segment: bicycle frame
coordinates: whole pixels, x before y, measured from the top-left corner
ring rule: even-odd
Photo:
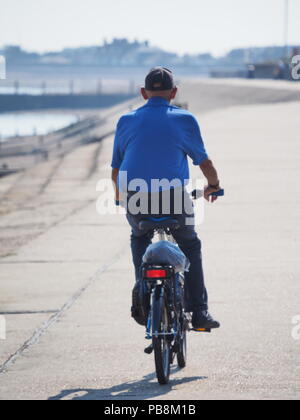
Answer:
[[[178,333],[177,326],[177,320],[178,319],[174,318],[173,331],[166,333],[160,333],[156,330],[154,330],[154,326],[152,322],[152,311],[149,311],[149,313],[146,331],[146,337],[144,337],[148,340],[152,340],[153,337],[160,338],[158,337],[169,336],[172,342],[176,338]],[[157,281],[155,285],[153,283],[152,287],[153,287],[151,295],[151,300],[153,303],[154,296],[157,292],[157,287],[160,287],[160,296],[162,299],[165,295],[166,291],[166,287],[170,288],[170,285],[166,286],[163,281],[162,281],[159,285]],[[169,296],[165,297],[169,300]],[[174,313],[175,315],[175,310]]]
[[[158,236],[160,241],[168,240],[168,241],[172,243],[176,243],[176,241],[175,240],[170,232],[170,231],[163,229],[157,229]]]
[[[176,274],[173,268],[174,267],[161,265],[160,267],[167,270],[171,271],[171,278],[150,280],[151,279],[144,278],[144,281],[147,281],[149,286],[151,289],[151,302],[153,302],[153,298],[158,286],[160,289],[161,297],[167,293],[166,299],[168,300],[170,312],[173,313],[173,331],[168,333],[158,333],[158,331],[153,331],[152,314],[151,310],[149,313],[148,320],[146,330],[146,339],[150,340],[154,337],[158,338],[164,336],[169,336],[172,341],[177,339],[178,333],[178,319],[176,299],[177,299],[176,293],[177,281]],[[160,241],[168,240],[172,243],[177,243],[168,229],[157,228],[156,232]],[[144,264],[144,270],[149,269],[156,266],[152,264]],[[184,276],[179,274],[180,279],[183,281]],[[183,283],[180,284],[183,286]]]

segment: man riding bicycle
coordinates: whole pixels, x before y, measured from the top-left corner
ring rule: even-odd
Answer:
[[[190,269],[185,275],[185,285],[187,300],[185,310],[193,313],[192,324],[195,329],[208,328],[206,329],[219,328],[220,324],[212,318],[208,311],[208,296],[204,281],[201,250],[201,242],[195,230],[195,226],[192,222],[187,223],[193,211],[193,204],[185,189],[189,179],[189,172],[187,156],[192,157],[194,165],[198,165],[209,183],[204,192],[205,200],[214,202],[218,197],[211,197],[212,193],[217,192],[221,189],[217,172],[212,162],[207,155],[197,120],[190,112],[171,105],[170,102],[176,97],[177,91],[172,72],[164,67],[158,67],[151,70],[146,78],[145,87],[141,89],[142,97],[148,101],[146,105],[123,116],[118,123],[115,139],[112,163],[112,177],[116,190],[116,201],[118,205],[122,194],[126,192],[127,200],[137,194],[139,199],[135,203],[141,204],[144,196],[150,204],[145,210],[138,213],[127,206],[127,218],[132,229],[131,246],[137,281],[145,252],[152,240],[154,232],[146,232],[138,230],[140,219],[150,215],[172,215],[180,221],[180,228],[171,232],[174,238],[190,263]],[[176,209],[178,205],[178,196],[182,202],[180,215]],[[165,206],[165,196],[169,201],[169,206]],[[163,207],[168,207],[167,211],[163,211]]]

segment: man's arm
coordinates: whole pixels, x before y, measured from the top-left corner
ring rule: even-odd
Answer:
[[[119,202],[120,198],[120,195],[118,187],[118,182],[119,169],[112,168],[112,180],[115,191],[115,198],[116,202]]]
[[[113,184],[115,191],[115,197],[116,203],[120,201],[120,194],[118,186],[118,177],[123,159],[123,154],[120,147],[122,139],[122,121],[123,117],[122,116],[117,125],[114,143],[112,162],[111,164],[112,170],[112,174],[111,176]]]
[[[210,198],[210,194],[211,194],[220,190],[220,184],[218,175],[217,171],[214,166],[212,161],[209,159],[207,159],[200,164],[200,168],[207,180],[209,185],[205,188],[204,195],[205,198],[208,202]],[[212,202],[216,201],[218,197],[211,197]]]

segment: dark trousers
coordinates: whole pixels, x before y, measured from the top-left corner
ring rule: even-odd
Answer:
[[[169,215],[179,220],[181,227],[177,230],[172,230],[172,234],[177,243],[190,262],[190,271],[185,273],[185,285],[186,307],[186,312],[191,312],[197,309],[208,310],[208,298],[207,291],[205,287],[202,263],[201,242],[197,235],[194,225],[186,224],[187,213],[183,210],[182,214],[173,215],[171,210]],[[127,219],[132,228],[131,242],[131,246],[136,275],[137,280],[138,279],[143,257],[147,248],[152,242],[154,231],[145,232],[139,230],[139,222],[143,219],[147,218],[147,214],[142,214],[133,215],[128,212]],[[156,214],[154,215],[149,212],[148,216],[162,216],[162,214]],[[187,193],[184,191],[185,197]]]

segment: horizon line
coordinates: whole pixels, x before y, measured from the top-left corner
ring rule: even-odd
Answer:
[[[113,38],[112,41],[108,42],[108,45],[111,45],[114,40],[127,40],[129,44],[133,44],[135,42],[139,43],[137,44],[149,43],[149,47],[156,48],[160,49],[163,52],[169,53],[173,53],[181,57],[186,55],[193,56],[208,54],[215,58],[220,58],[225,56],[232,51],[239,50],[249,50],[269,48],[300,48],[300,44],[290,44],[286,46],[281,44],[266,44],[261,46],[257,45],[253,46],[238,46],[228,49],[221,54],[215,54],[211,51],[187,52],[182,53],[170,50],[165,49],[159,46],[151,45],[150,41],[140,41],[136,40],[131,42],[128,38],[123,38]],[[21,44],[14,43],[10,44],[7,44],[0,46],[0,50],[10,47],[19,47],[23,51],[27,53],[32,53],[42,55],[50,54],[55,53],[61,53],[67,50],[74,50],[82,48],[93,48],[97,47],[100,48],[104,46],[104,43],[100,44],[85,44],[74,46],[65,46],[58,49],[36,50],[32,50],[28,47]]]

